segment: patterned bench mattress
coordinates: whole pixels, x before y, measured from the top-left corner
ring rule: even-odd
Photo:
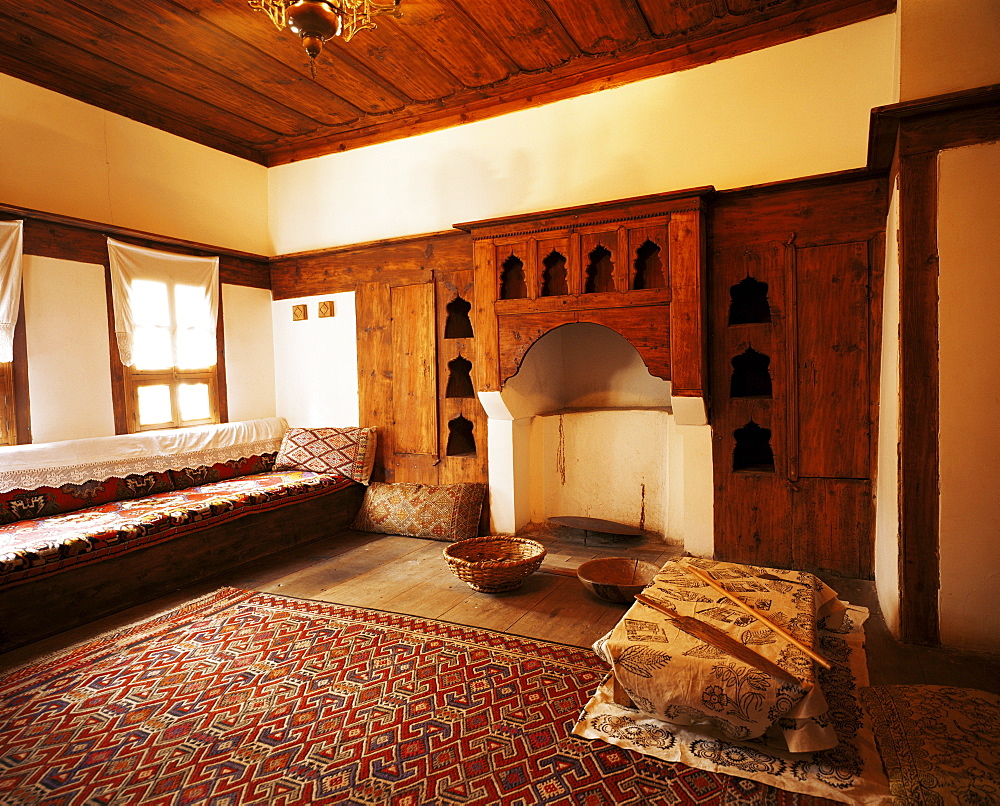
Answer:
[[[0,525],[0,586],[11,585],[142,548],[170,539],[180,532],[200,529],[249,514],[330,493],[358,483],[342,476],[299,470],[283,470],[261,473],[130,499],[116,501],[60,514]]]

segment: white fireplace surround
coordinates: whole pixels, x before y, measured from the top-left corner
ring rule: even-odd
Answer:
[[[527,352],[518,373],[507,381],[500,392],[478,393],[488,417],[488,451],[492,531],[511,534],[531,523],[542,523],[551,516],[566,515],[602,518],[640,527],[699,556],[711,556],[713,549],[713,489],[711,435],[702,398],[672,398],[669,382],[650,375],[636,349],[618,333],[599,324],[579,323],[560,326],[540,337]]]

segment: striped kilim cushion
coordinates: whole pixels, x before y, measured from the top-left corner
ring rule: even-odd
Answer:
[[[375,428],[289,428],[284,435],[274,466],[275,470],[303,470],[340,475],[364,484],[370,480],[375,456]]]
[[[363,531],[455,541],[477,536],[486,486],[481,483],[461,483],[441,485],[428,485],[409,483],[387,483],[373,482],[368,489],[361,509],[354,523],[354,528]]]

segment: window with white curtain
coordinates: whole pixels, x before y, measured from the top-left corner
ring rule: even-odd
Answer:
[[[0,445],[16,444],[16,412],[14,390],[13,351],[14,336],[21,294],[21,284],[23,240],[23,221],[0,221]]]
[[[182,255],[125,244],[108,239],[116,336],[122,365],[126,420],[130,431],[137,431],[220,422],[217,325],[219,292],[218,258]]]

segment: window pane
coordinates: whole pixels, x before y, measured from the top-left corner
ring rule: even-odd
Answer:
[[[183,383],[178,385],[178,398],[180,410],[180,420],[185,421],[211,419],[211,410],[209,398],[209,388],[207,383]]]
[[[169,329],[164,327],[137,327],[134,332],[133,359],[135,368],[139,370],[158,370],[171,368],[174,364],[173,353]]]
[[[202,369],[214,366],[217,362],[217,349],[215,333],[203,330],[190,329],[178,331],[176,336],[177,354],[177,368],[182,369]]]
[[[170,396],[170,388],[166,385],[146,385],[137,387],[138,416],[140,425],[151,425],[163,423],[169,423],[173,421]]]

